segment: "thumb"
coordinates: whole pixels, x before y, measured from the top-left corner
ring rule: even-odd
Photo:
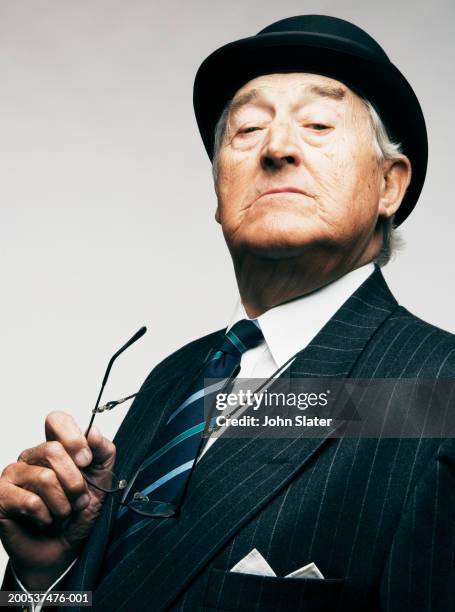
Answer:
[[[112,441],[102,435],[97,427],[92,427],[87,437],[87,441],[92,453],[93,457],[92,465],[96,466],[107,467],[109,468],[113,466],[115,460],[116,448]]]

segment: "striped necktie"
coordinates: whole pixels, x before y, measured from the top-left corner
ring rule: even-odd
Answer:
[[[140,492],[152,499],[179,504],[191,470],[200,449],[202,433],[205,427],[204,408],[208,396],[221,390],[240,364],[242,353],[258,345],[263,340],[263,335],[256,320],[243,319],[235,324],[226,334],[222,346],[213,354],[192,386],[186,399],[172,411],[152,447],[152,451],[140,467],[130,491]],[[103,576],[107,575],[122,557],[133,547],[139,532],[153,520],[135,512],[122,505],[118,512],[102,572]],[[221,379],[204,388],[204,379],[210,378]]]

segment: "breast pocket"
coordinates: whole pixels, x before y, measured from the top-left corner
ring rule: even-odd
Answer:
[[[211,568],[204,597],[203,610],[235,611],[240,612],[266,611],[275,612],[279,611],[320,612],[335,611],[338,604],[344,583],[344,579],[323,579],[288,578],[261,576],[240,573]]]

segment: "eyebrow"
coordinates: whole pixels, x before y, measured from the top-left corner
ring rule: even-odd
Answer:
[[[309,87],[305,88],[305,93],[309,93],[317,96],[335,100],[338,101],[344,98],[347,90],[345,88],[338,86],[332,86],[312,85]],[[253,89],[240,95],[232,100],[229,106],[229,113],[232,113],[238,110],[242,107],[252,102],[261,96],[261,90],[257,89]]]
[[[332,98],[330,99],[340,100],[344,98],[347,90],[345,88],[337,86],[326,86],[314,85],[309,88],[309,92],[315,95],[323,97]]]
[[[242,107],[258,98],[261,92],[257,89],[253,89],[238,96],[231,100],[230,104],[228,109],[230,113],[234,112],[238,110]]]

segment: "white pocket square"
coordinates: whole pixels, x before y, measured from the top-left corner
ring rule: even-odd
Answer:
[[[231,568],[230,572],[246,573],[264,576],[276,577],[275,573],[268,563],[258,550],[254,548],[243,558]],[[304,566],[285,576],[287,578],[289,577],[298,578],[296,577],[305,578],[324,579],[324,577],[314,562],[312,562]]]

